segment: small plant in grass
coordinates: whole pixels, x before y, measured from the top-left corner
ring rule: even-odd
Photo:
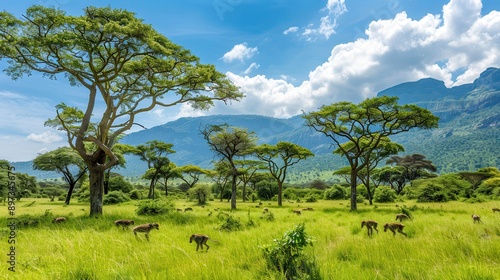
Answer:
[[[223,231],[229,231],[227,232],[242,230],[243,226],[240,220],[232,215],[224,212],[219,212],[217,216],[220,221],[221,219],[222,223],[219,228],[219,229]]]
[[[174,210],[174,204],[172,200],[166,199],[154,199],[156,200],[151,200],[141,201],[136,212],[139,215],[154,215],[165,214],[169,212]]]
[[[269,267],[277,270],[283,274],[286,279],[321,279],[318,268],[315,261],[310,259],[302,253],[303,249],[307,246],[312,246],[314,240],[305,231],[305,224],[298,224],[293,229],[286,231],[281,239],[275,239],[273,244],[261,247]]]
[[[262,216],[261,215],[261,219],[263,219],[267,221],[271,221],[269,222],[275,221],[275,217],[273,213],[269,211],[265,213],[264,212]]]

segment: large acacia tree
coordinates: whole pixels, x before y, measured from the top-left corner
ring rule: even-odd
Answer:
[[[282,194],[283,184],[286,178],[288,168],[303,160],[315,155],[308,149],[293,143],[284,141],[280,141],[275,145],[264,144],[254,148],[253,152],[255,156],[266,163],[270,174],[276,180],[278,187],[278,206],[282,206]]]
[[[434,116],[430,111],[412,104],[402,105],[397,104],[398,97],[383,96],[366,99],[357,105],[350,102],[340,102],[322,106],[318,111],[309,113],[303,116],[306,120],[306,125],[330,138],[338,147],[338,152],[344,155],[348,161],[351,169],[351,210],[357,210],[356,197],[356,179],[360,170],[366,167],[369,161],[363,160],[366,155],[370,154],[378,148],[382,140],[387,137],[408,131],[415,128],[431,129],[438,126],[438,117]],[[352,145],[343,145],[347,140]]]
[[[151,110],[156,106],[168,107],[186,103],[197,109],[207,109],[213,105],[214,100],[228,101],[239,100],[243,96],[224,74],[217,71],[213,65],[200,64],[198,58],[182,47],[175,44],[140,19],[136,18],[134,13],[120,9],[87,7],[82,16],[70,16],[61,10],[39,6],[31,6],[20,19],[7,12],[0,12],[0,58],[7,58],[10,64],[6,71],[14,80],[37,71],[51,78],[63,76],[67,78],[70,84],[80,87],[79,91],[89,96],[86,107],[82,110],[62,104],[57,106],[56,117],[48,124],[66,132],[69,144],[82,158],[88,167],[90,178],[90,216],[102,214],[102,205],[104,178],[104,171],[118,163],[118,159],[111,149],[120,135],[127,131],[135,124],[137,115]],[[93,147],[89,149],[85,142],[90,142]]]
[[[231,127],[226,124],[221,125],[209,125],[204,128],[201,133],[208,144],[211,150],[228,163],[231,176],[232,195],[231,196],[231,209],[236,210],[237,179],[239,174],[239,171],[235,162],[236,158],[249,154],[252,148],[256,146],[257,138],[254,132],[250,132],[245,129],[236,127]]]

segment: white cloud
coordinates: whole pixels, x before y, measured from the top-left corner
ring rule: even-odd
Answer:
[[[287,29],[284,31],[283,32],[284,35],[288,35],[290,33],[294,33],[298,31],[299,29],[298,27],[294,26],[295,27],[291,27]]]
[[[247,96],[241,101],[228,106],[217,104],[210,114],[224,113],[259,114],[280,117],[288,117],[299,114],[303,111],[316,110],[322,105],[340,101],[359,102],[368,97],[372,97],[382,90],[400,83],[430,77],[444,81],[448,87],[472,82],[488,67],[500,67],[500,30],[500,12],[493,11],[482,17],[480,13],[481,0],[451,0],[443,9],[442,15],[427,15],[417,20],[409,18],[405,12],[401,12],[391,19],[373,21],[365,31],[366,37],[349,43],[334,46],[328,60],[309,73],[309,78],[296,87],[283,79],[273,79],[260,75],[252,77],[238,75],[228,72],[227,76]],[[190,109],[185,107],[182,114],[191,114]]]
[[[27,140],[34,141],[34,142],[47,143],[59,142],[60,141],[64,139],[61,136],[50,131],[45,131],[45,132],[38,134],[32,133],[27,136]]]
[[[328,0],[327,5],[321,11],[326,11],[327,15],[322,17],[321,16],[319,27],[316,27],[312,24],[308,25],[301,34],[305,39],[309,41],[313,41],[319,37],[324,37],[325,39],[329,39],[329,37],[335,33],[335,29],[337,26],[337,19],[343,14],[347,11],[345,0]],[[298,29],[295,29],[294,32],[298,31]],[[284,33],[285,35],[288,33]]]
[[[254,70],[259,68],[260,66],[259,64],[255,63],[251,63],[251,64],[248,68],[243,71],[243,75],[247,75]]]
[[[258,53],[258,49],[257,47],[251,48],[247,47],[247,43],[246,42],[244,43],[235,45],[230,51],[224,54],[222,58],[224,62],[229,63],[238,60],[242,62],[246,59],[248,59],[252,57],[257,53]]]

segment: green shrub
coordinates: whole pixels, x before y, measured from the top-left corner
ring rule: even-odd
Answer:
[[[141,201],[136,212],[139,215],[156,215],[165,214],[169,212],[174,210],[174,204],[172,200],[166,199],[157,199],[153,200],[149,200]]]
[[[419,202],[444,202],[448,201],[448,197],[446,193],[446,189],[442,185],[428,184],[423,184],[423,185],[419,187],[416,191],[416,195],[418,203]]]
[[[345,199],[347,193],[345,188],[337,184],[333,186],[332,187],[325,190],[323,196],[325,200],[338,200]]]
[[[306,202],[317,202],[318,199],[317,199],[316,195],[312,194],[309,195],[304,198]]]
[[[269,268],[278,270],[279,272],[283,273],[286,279],[321,279],[318,268],[315,261],[310,261],[301,251],[307,246],[312,246],[313,239],[305,232],[305,224],[299,224],[291,230],[286,231],[281,239],[275,239],[273,244],[262,247]]]
[[[135,200],[140,200],[142,198],[141,195],[140,191],[136,189],[132,190],[129,194],[130,199]]]
[[[103,200],[103,204],[105,205],[116,204],[128,201],[130,200],[130,197],[126,194],[120,191],[112,191],[110,192],[104,196]]]
[[[396,192],[391,188],[387,186],[380,186],[375,190],[374,199],[375,202],[383,203],[394,202],[396,197]]]
[[[221,219],[222,223],[219,228],[219,229],[223,231],[229,231],[227,232],[242,230],[243,226],[240,220],[232,215],[225,212],[219,212],[217,216],[220,221]]]

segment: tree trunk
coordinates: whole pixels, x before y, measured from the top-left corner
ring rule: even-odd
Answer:
[[[351,168],[351,209],[349,210],[353,211],[357,210],[357,200],[356,202],[357,194],[357,173],[356,168]]]
[[[103,214],[103,202],[104,184],[105,174],[104,170],[100,170],[97,168],[89,168],[90,186],[90,216],[98,216]]]
[[[282,206],[282,187],[283,183],[278,181],[278,206]]]
[[[236,185],[237,177],[237,171],[235,168],[232,173],[232,187],[231,204],[231,210],[236,210],[236,205],[237,183]]]
[[[74,188],[76,184],[76,182],[73,182],[69,184],[69,189],[65,200],[65,204],[68,205],[69,205],[70,201]]]
[[[244,183],[242,189],[242,198],[243,202],[247,201],[246,194],[246,183]]]

